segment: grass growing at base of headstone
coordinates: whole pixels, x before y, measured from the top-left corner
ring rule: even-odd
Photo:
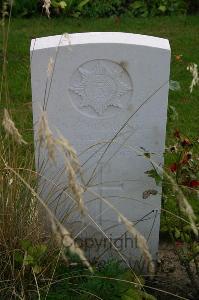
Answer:
[[[87,273],[82,269],[78,268],[78,266],[72,268],[66,272],[65,268],[61,264],[57,269],[57,275],[59,279],[52,285],[46,298],[48,300],[55,300],[68,299],[75,300],[78,296],[78,299],[83,300],[105,299],[116,300],[140,299],[151,300],[155,300],[156,298],[150,294],[150,288],[147,293],[145,289],[144,293],[139,287],[139,284],[134,276],[132,272],[121,266],[115,261],[111,261],[105,265],[96,269],[93,276]],[[144,279],[140,277],[140,281],[144,286]]]

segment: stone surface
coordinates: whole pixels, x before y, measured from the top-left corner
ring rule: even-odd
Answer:
[[[154,179],[149,177],[146,172],[153,169],[152,163],[145,157],[144,152],[150,152],[154,166],[162,166],[165,141],[170,62],[170,47],[168,41],[160,38],[124,33],[110,33],[81,33],[68,35],[47,37],[32,40],[31,49],[31,65],[33,110],[34,124],[36,133],[41,106],[46,108],[51,127],[55,133],[59,131],[70,141],[78,153],[82,168],[81,180],[89,187],[84,196],[85,203],[88,208],[89,216],[82,221],[76,216],[67,219],[67,223],[71,223],[76,233],[82,230],[77,239],[91,259],[103,262],[114,255],[132,266],[144,264],[136,243],[136,239],[132,239],[118,218],[117,213],[101,199],[104,198],[129,219],[135,223],[137,229],[148,239],[150,250],[155,260],[158,249],[161,200],[161,185],[157,186]],[[56,167],[49,164],[45,152],[37,147],[37,137],[35,133],[36,156],[36,166],[48,180],[43,180],[41,191],[42,195],[56,211],[57,216],[62,220],[65,213],[72,205],[67,193],[62,192],[67,183],[62,175],[63,164],[62,157],[58,158]],[[55,62],[52,75],[47,74],[48,65],[50,60]]]

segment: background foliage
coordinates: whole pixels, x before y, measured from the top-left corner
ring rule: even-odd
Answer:
[[[51,15],[64,15],[68,16],[79,17],[80,15],[88,17],[97,17],[118,16],[123,14],[127,14],[131,16],[139,17],[143,17],[165,15],[171,15],[197,13],[199,10],[199,0],[51,0]],[[43,0],[13,0],[13,16],[28,16],[36,14],[41,14],[42,10]],[[0,0],[0,7],[2,7],[4,0]],[[12,3],[12,0],[9,0],[8,3]]]

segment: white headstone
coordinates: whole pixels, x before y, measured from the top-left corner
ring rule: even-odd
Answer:
[[[142,257],[137,247],[136,240],[131,238],[125,227],[121,224],[115,211],[110,208],[100,197],[104,198],[130,220],[134,222],[137,229],[146,237],[151,252],[155,261],[158,249],[161,201],[161,185],[156,185],[154,178],[149,177],[148,171],[163,166],[163,156],[165,141],[170,63],[170,48],[168,40],[154,37],[127,33],[107,32],[100,33],[80,33],[68,35],[44,37],[32,40],[31,53],[32,91],[34,125],[36,130],[41,107],[46,108],[50,125],[54,132],[59,131],[70,141],[78,153],[82,168],[82,174],[83,180],[93,192],[87,191],[84,196],[86,206],[91,217],[79,224],[78,230],[82,230],[77,239],[82,246],[92,259],[101,261],[116,257],[127,260],[132,267],[139,262],[142,266]],[[63,163],[61,157],[53,171],[49,162],[43,163],[46,154],[36,148],[36,166],[39,171],[43,167],[43,175],[50,180],[46,186],[41,188],[41,194],[46,195],[56,188],[50,181],[54,179],[57,189],[49,202],[54,203],[57,215],[61,219],[71,203],[62,191],[64,183],[61,173]],[[47,70],[50,59],[54,61],[54,66],[51,78],[47,75]],[[153,164],[145,157],[144,152],[150,152]],[[35,133],[35,142],[37,145],[37,137]]]

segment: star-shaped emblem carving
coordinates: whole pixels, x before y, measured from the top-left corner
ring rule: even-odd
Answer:
[[[81,81],[78,85],[74,85],[69,89],[81,97],[80,107],[91,107],[99,116],[103,115],[106,110],[111,106],[117,108],[122,108],[121,97],[125,94],[131,90],[131,86],[123,80],[121,75],[124,71],[121,67],[121,69],[116,68],[113,70],[108,69],[102,62],[98,61],[92,70],[87,70],[84,66],[79,68],[78,70],[81,76]]]

